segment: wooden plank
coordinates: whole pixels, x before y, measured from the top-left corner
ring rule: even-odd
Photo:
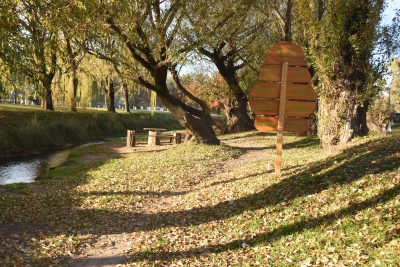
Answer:
[[[256,129],[262,132],[266,132],[277,131],[278,123],[278,118],[276,117],[258,116],[255,117],[254,125]]]
[[[279,110],[279,101],[277,100],[254,99],[250,99],[249,102],[254,114],[261,115],[276,115],[277,117]]]
[[[308,128],[308,119],[296,118],[285,118],[285,120],[284,131],[294,133],[299,133],[297,134],[304,133]]]
[[[316,102],[292,101],[286,101],[285,110],[284,112],[286,116],[297,117],[309,117],[313,112],[316,107]],[[274,100],[254,99],[250,99],[249,102],[254,114],[259,115],[279,116],[279,100]]]
[[[264,64],[268,65],[271,64],[276,65],[280,65],[284,62],[288,62],[289,65],[306,66],[304,59],[303,51],[302,51],[301,47],[290,42],[285,42],[285,41],[276,44],[270,49],[265,60]]]
[[[290,82],[295,83],[293,82],[302,83],[309,83],[311,80],[311,76],[307,68],[301,67],[289,67],[288,70],[287,82]],[[282,71],[280,66],[262,66],[260,69],[259,80],[261,81],[276,82],[280,82],[281,80]]]
[[[287,101],[286,103],[285,114],[286,116],[299,117],[308,117],[313,113],[315,108],[316,108],[316,102],[293,101],[292,101]]]
[[[308,84],[311,80],[311,76],[307,68],[305,67],[289,67],[287,80],[289,81],[287,82],[307,83]]]
[[[259,98],[278,99],[280,95],[281,84],[277,83],[259,82],[254,85],[254,86],[249,93],[249,98]],[[317,100],[317,95],[311,85],[307,84],[298,84],[289,83],[287,86],[286,99],[295,100]]]
[[[308,119],[302,118],[287,118],[286,116],[284,123],[283,131],[285,132],[298,133],[296,134],[304,133],[308,128]],[[254,124],[256,129],[262,132],[270,132],[277,131],[278,127],[278,117],[258,116],[257,117],[256,115]]]
[[[295,100],[317,100],[317,95],[315,91],[310,84],[288,84],[287,87],[286,99]]]
[[[262,66],[260,69],[259,79],[260,81],[279,82],[281,81],[281,77],[282,73],[281,70],[281,66]]]
[[[249,97],[252,98],[268,98],[275,99],[279,98],[280,94],[281,84],[277,83],[257,82],[254,86],[250,91],[249,93]]]

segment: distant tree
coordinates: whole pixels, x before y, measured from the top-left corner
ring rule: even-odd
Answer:
[[[392,80],[391,89],[389,90],[390,98],[390,103],[393,107],[393,108],[396,113],[400,113],[400,60],[399,58],[392,60],[390,67],[390,73]]]
[[[58,34],[52,26],[52,21],[55,15],[54,9],[57,9],[57,3],[50,1],[46,2],[29,0],[23,1],[19,1],[3,0],[0,9],[2,24],[1,28],[2,34],[2,41],[0,44],[0,58],[14,71],[24,76],[36,85],[39,91],[43,93],[44,100],[43,107],[49,110],[54,110],[52,98],[51,84],[57,68],[57,60]]]

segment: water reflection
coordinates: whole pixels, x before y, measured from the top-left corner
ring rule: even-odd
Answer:
[[[61,151],[52,152],[44,154],[19,157],[8,158],[4,159],[0,159],[0,185],[16,183],[29,183],[34,181],[38,177],[44,174],[48,170],[61,164],[67,159],[67,157],[71,150],[69,149],[65,149]]]
[[[58,166],[67,160],[68,155],[74,148],[67,148],[69,149],[56,150],[48,151],[44,153],[34,155],[13,157],[11,158],[0,158],[0,185],[10,184],[17,183],[28,183],[32,182],[37,178],[44,174],[50,169]],[[104,143],[104,141],[99,141],[95,142],[91,142],[78,146],[77,148]],[[104,140],[116,140],[126,138],[124,137],[118,137],[116,138],[108,138]]]

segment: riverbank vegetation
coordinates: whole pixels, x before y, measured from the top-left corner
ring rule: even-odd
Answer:
[[[399,262],[400,212],[400,128],[395,124],[392,132],[383,136],[371,135],[353,140],[346,149],[327,157],[318,139],[285,134],[282,173],[281,177],[274,177],[274,166],[276,134],[251,131],[220,136],[223,146],[192,145],[162,146],[156,152],[147,147],[128,149],[121,140],[82,148],[73,152],[66,164],[50,171],[34,184],[0,186],[0,253],[2,266],[94,266],[113,263],[122,266],[388,266],[397,267]]]
[[[149,112],[151,111],[137,110],[130,113],[120,112],[112,113],[108,112],[104,109],[79,109],[79,112],[72,112],[66,108],[60,108],[54,112],[42,109],[38,106],[8,105],[0,105],[0,116],[2,127],[0,127],[0,152],[2,156],[11,155],[34,150],[35,151],[48,148],[60,147],[73,144],[80,144],[84,142],[102,139],[109,137],[117,137],[126,136],[126,130],[132,130],[143,131],[143,127],[153,127],[164,128],[170,130],[183,129],[170,112],[158,111]]]

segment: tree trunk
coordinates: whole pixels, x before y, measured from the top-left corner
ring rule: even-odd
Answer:
[[[125,100],[125,109],[127,113],[130,113],[129,95],[129,92],[127,83],[123,83],[124,96]]]
[[[358,107],[357,110],[357,133],[360,134],[367,134],[369,130],[367,123],[367,118],[368,104],[366,103],[365,102],[363,107]]]
[[[357,116],[357,108],[355,92],[343,90],[331,98],[325,98],[321,97],[319,104],[318,133],[325,151],[329,153],[334,153],[340,149],[344,148],[347,143],[352,140],[357,132],[358,119]]]
[[[17,104],[17,90],[14,85],[14,104]]]
[[[228,118],[228,122],[227,124],[228,128],[228,132],[232,133],[244,131],[254,129],[254,124],[248,113],[247,106],[248,101],[247,98],[243,92],[239,92],[236,96],[235,100],[236,103],[236,107],[230,110]]]
[[[42,82],[45,94],[44,101],[45,99],[44,107],[46,110],[50,110],[54,111],[54,108],[52,98],[52,92],[51,85],[54,75],[55,74],[47,74],[45,78]]]
[[[70,106],[70,110],[74,112],[78,111],[77,110],[77,105],[76,101],[77,97],[77,93],[79,82],[77,75],[78,64],[79,64],[76,58],[77,54],[73,50],[71,43],[71,41],[67,33],[63,32],[66,37],[66,51],[67,51],[72,70],[72,93]]]
[[[110,112],[116,112],[115,107],[115,102],[114,104],[115,97],[115,93],[113,81],[111,76],[110,79],[108,83],[108,87],[107,94],[108,95],[107,100],[107,111]]]
[[[234,106],[228,114],[227,126],[230,133],[238,132],[255,129],[254,128],[253,120],[250,117],[247,108],[248,101],[247,97],[242,90],[235,76],[235,71],[225,66],[223,62],[219,59],[214,61],[221,75],[227,83],[231,92],[234,94]]]
[[[210,126],[211,122],[211,115],[207,124],[207,119],[197,117],[190,113],[185,110],[177,100],[170,94],[158,93],[158,96],[164,104],[170,111],[184,128],[186,128],[186,135],[185,142],[192,143],[197,143],[204,142],[205,144],[218,145],[220,144],[220,140],[216,137],[215,133]]]
[[[76,101],[77,97],[77,93],[79,81],[77,77],[76,76],[76,71],[73,71],[72,86],[72,90],[71,103],[70,110],[74,112],[78,111],[77,110],[77,105]]]
[[[52,87],[51,89],[52,82],[56,72],[56,66],[57,58],[55,54],[53,54],[55,53],[51,54],[51,66],[49,71],[47,73],[47,69],[43,69],[41,73],[39,81],[42,83],[45,94],[45,100],[44,107],[46,110],[50,110],[54,111],[54,108],[52,98]]]
[[[168,27],[165,27],[165,31],[161,32],[156,32],[160,27],[154,30],[155,36],[161,36],[160,42],[157,48],[149,46],[150,42],[146,40],[154,40],[154,37],[147,38],[146,34],[147,30],[143,31],[142,25],[137,23],[133,25],[140,36],[140,39],[146,41],[143,43],[137,43],[130,38],[120,27],[111,16],[106,16],[106,22],[110,28],[117,35],[122,39],[132,55],[132,59],[136,61],[149,71],[149,73],[155,82],[150,82],[138,75],[136,82],[155,92],[160,99],[171,112],[182,126],[186,128],[187,132],[187,139],[191,141],[202,142],[209,144],[219,145],[220,143],[213,130],[211,120],[211,115],[204,110],[196,110],[186,105],[172,95],[169,91],[167,85],[167,80],[168,68],[173,71],[174,67],[169,56],[169,48],[174,38],[165,38],[165,36],[170,35]],[[157,9],[154,14],[158,13],[160,2],[154,3],[151,6]],[[151,16],[153,11],[145,14]],[[170,14],[174,15],[174,11]],[[143,48],[138,49],[138,46]]]
[[[54,111],[54,108],[52,98],[52,92],[51,88],[49,89],[44,90],[46,91],[45,104],[45,108],[46,110],[50,110]]]

